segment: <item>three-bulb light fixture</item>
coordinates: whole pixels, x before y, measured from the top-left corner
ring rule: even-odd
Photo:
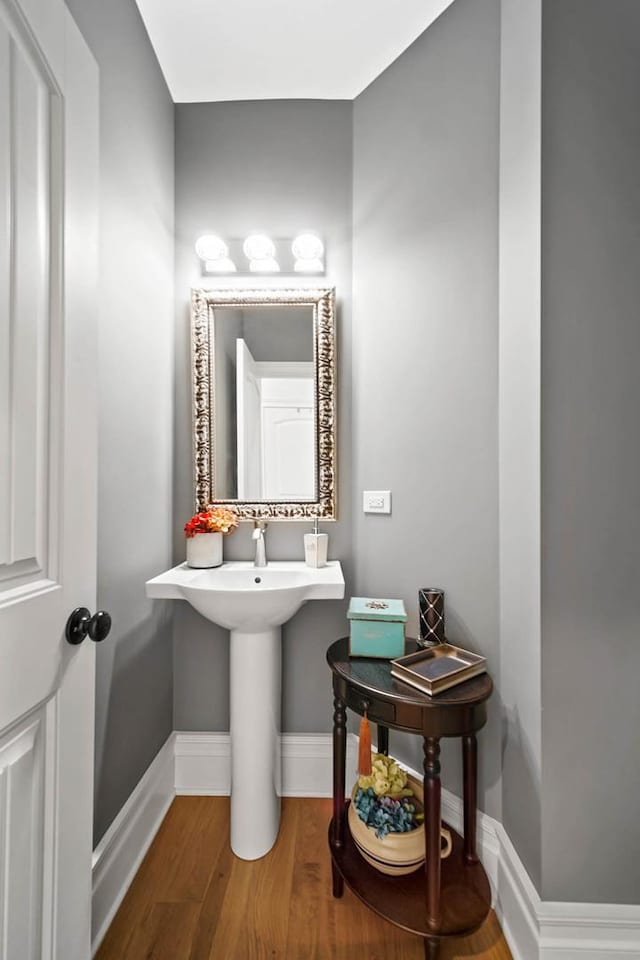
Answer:
[[[238,240],[226,242],[217,235],[203,235],[196,242],[195,249],[198,256],[204,263],[204,272],[214,274],[232,274],[237,272],[255,274],[273,274],[282,272],[308,274],[324,273],[324,247],[322,241],[317,235],[310,233],[301,233],[293,239],[279,239],[275,241],[263,234],[252,234],[243,241]]]

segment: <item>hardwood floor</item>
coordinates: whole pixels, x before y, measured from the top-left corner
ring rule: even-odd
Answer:
[[[229,798],[205,797],[178,797],[173,803],[98,952],[96,960],[286,960],[424,960],[422,939],[395,928],[369,911],[347,889],[341,901],[331,896],[331,870],[327,842],[327,829],[331,814],[331,800],[284,798],[281,830],[275,848],[262,860],[247,862],[234,858],[229,845]],[[493,912],[475,936],[442,944],[441,960],[511,960],[511,955]]]

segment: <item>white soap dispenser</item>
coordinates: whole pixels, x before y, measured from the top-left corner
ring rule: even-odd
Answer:
[[[318,532],[318,521],[316,517],[314,524],[314,532],[305,534],[304,539],[305,563],[308,567],[318,568],[323,567],[327,564],[328,546],[328,534]]]

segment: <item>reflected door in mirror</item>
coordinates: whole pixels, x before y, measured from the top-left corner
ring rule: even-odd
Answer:
[[[262,498],[270,500],[313,500],[315,496],[314,463],[313,376],[312,368],[306,376],[286,378],[264,378],[262,382]]]
[[[236,385],[238,469],[237,496],[240,500],[312,501],[315,497],[314,440],[314,387],[313,364],[305,361],[284,363],[256,361],[244,338],[236,340]]]

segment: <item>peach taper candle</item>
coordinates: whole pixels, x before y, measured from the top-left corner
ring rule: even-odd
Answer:
[[[361,720],[359,732],[358,771],[359,775],[364,776],[370,776],[372,772],[371,755],[371,734],[369,721],[366,710]]]

